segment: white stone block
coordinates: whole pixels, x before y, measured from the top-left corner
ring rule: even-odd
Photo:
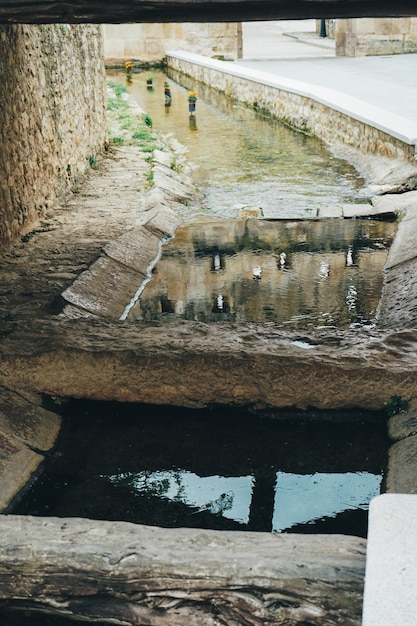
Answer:
[[[363,626],[417,626],[417,495],[385,494],[372,500],[370,506],[364,600]]]

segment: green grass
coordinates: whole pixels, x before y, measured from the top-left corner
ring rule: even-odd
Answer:
[[[108,85],[111,90],[108,99],[107,112],[109,127],[109,143],[117,145],[137,145],[142,152],[151,152],[156,149],[164,150],[164,146],[159,134],[152,129],[153,123],[151,117],[147,114],[138,114],[134,112],[129,103],[128,98],[122,96],[127,92],[127,87],[112,80],[108,80]]]

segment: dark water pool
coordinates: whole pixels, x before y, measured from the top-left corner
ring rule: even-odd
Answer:
[[[368,501],[380,492],[386,453],[385,417],[367,413],[278,413],[279,418],[261,417],[224,407],[208,410],[71,401],[65,409],[64,427],[57,447],[37,482],[12,512],[20,514],[76,516],[172,527],[193,527],[280,532],[339,533],[366,535]]]
[[[45,516],[78,516],[98,519],[127,521],[158,526],[303,533],[337,533],[366,536],[369,500],[380,493],[386,462],[387,439],[385,415],[358,411],[303,412],[281,411],[272,416],[261,416],[225,407],[204,410],[71,400],[64,407],[64,425],[57,445],[37,481],[11,512]],[[0,606],[1,626],[68,626],[86,623],[43,614],[9,610]]]

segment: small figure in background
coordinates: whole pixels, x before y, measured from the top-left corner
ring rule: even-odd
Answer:
[[[262,270],[261,266],[254,266],[252,270],[253,275],[253,279],[258,280],[260,280],[262,276]]]
[[[168,82],[166,80],[164,83],[164,90],[165,102],[165,106],[170,106],[171,104],[171,90]]]
[[[132,81],[132,76],[133,62],[131,61],[126,61],[125,64],[126,78],[128,83],[131,83]]]
[[[194,91],[189,91],[188,100],[188,104],[190,115],[191,116],[194,114],[196,107],[197,93]]]

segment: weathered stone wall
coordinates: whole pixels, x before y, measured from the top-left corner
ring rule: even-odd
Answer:
[[[58,195],[69,189],[94,161],[97,153],[106,141],[105,105],[106,99],[101,27],[89,25],[62,25],[22,26],[0,25],[0,135],[2,139],[0,146],[0,252],[18,236],[34,227],[38,221],[52,206]]]
[[[106,63],[110,64],[122,62],[126,60],[134,60],[140,63],[151,63],[163,60],[167,50],[178,49],[189,51],[211,57],[222,58],[233,60],[241,56],[242,46],[242,34],[241,23],[194,23],[110,24],[104,26],[104,51]]]
[[[336,20],[336,56],[349,56],[349,57],[408,53],[415,53],[417,49],[417,18],[405,18],[374,18],[344,19]]]

